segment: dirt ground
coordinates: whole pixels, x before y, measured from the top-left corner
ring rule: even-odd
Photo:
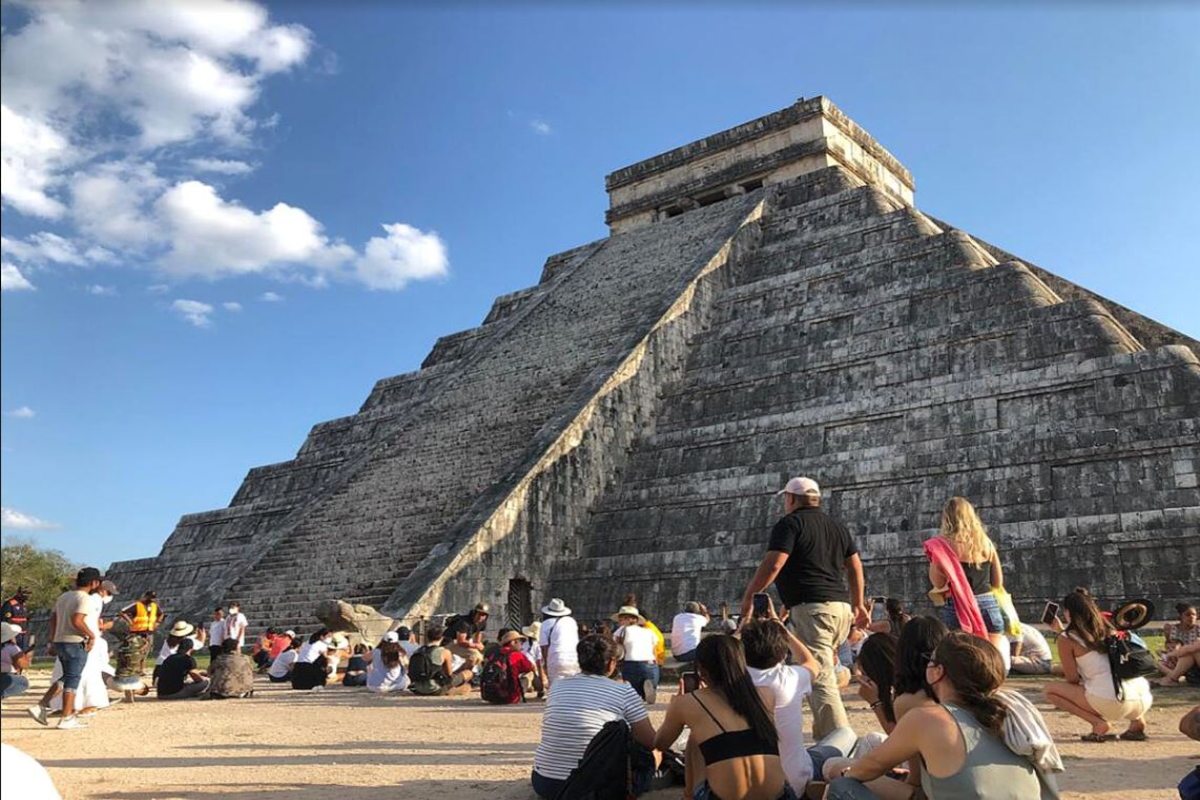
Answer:
[[[163,800],[202,797],[305,800],[414,800],[456,798],[533,798],[528,779],[540,727],[541,703],[509,707],[486,707],[476,698],[378,697],[363,690],[334,687],[321,692],[298,692],[264,682],[249,700],[160,702],[149,700],[111,707],[92,719],[87,730],[69,732],[40,727],[25,712],[48,680],[42,671],[30,693],[6,702],[0,717],[0,738],[43,762],[66,800]],[[1146,799],[1178,798],[1174,785],[1200,760],[1200,744],[1186,739],[1176,730],[1180,715],[1200,700],[1200,690],[1158,690],[1150,719],[1150,742],[1083,744],[1077,737],[1088,730],[1083,723],[1042,705],[1069,768],[1060,781],[1066,798]],[[855,728],[862,733],[875,727],[866,706],[848,691],[847,702]],[[673,687],[663,687],[652,719],[659,724]],[[1033,694],[1041,684],[1025,679],[1014,685]],[[654,800],[675,800],[679,791],[658,792]]]

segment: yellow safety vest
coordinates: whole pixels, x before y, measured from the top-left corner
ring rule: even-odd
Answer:
[[[157,603],[153,602],[148,606],[139,601],[134,604],[135,614],[131,622],[130,630],[135,633],[142,633],[154,631],[158,620],[159,612],[159,607]]]

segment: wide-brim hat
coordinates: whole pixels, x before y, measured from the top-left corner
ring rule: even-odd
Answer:
[[[646,619],[635,606],[622,606],[616,613],[612,615],[611,619],[615,621],[624,616],[632,616],[637,618],[639,623],[644,623]]]
[[[1146,625],[1153,617],[1155,610],[1154,604],[1149,599],[1134,599],[1124,603],[1114,610],[1112,617],[1112,624],[1119,630],[1136,630]]]
[[[22,627],[13,624],[5,622],[0,624],[0,644],[5,644],[15,639],[18,635],[22,633]]]
[[[182,620],[175,623],[169,631],[169,635],[179,637],[189,636],[195,631],[194,626],[187,622]]]
[[[541,608],[541,612],[547,616],[558,617],[567,616],[571,614],[571,609],[567,607],[562,599],[558,598],[552,598],[549,603]]]
[[[521,629],[521,633],[532,640],[535,640],[539,638],[542,625],[540,621],[536,621],[531,624]]]
[[[511,642],[520,640],[525,638],[523,634],[519,631],[513,630],[507,632],[500,638],[499,643],[502,646]]]

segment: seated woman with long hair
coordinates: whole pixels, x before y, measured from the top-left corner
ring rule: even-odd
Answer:
[[[300,648],[291,673],[292,689],[309,690],[319,686],[324,687],[327,683],[329,675],[327,654],[331,651],[332,633],[326,628],[321,628],[312,634]]]
[[[927,679],[940,703],[912,709],[898,722],[886,742],[861,759],[842,767],[842,776],[831,782],[826,800],[871,800],[880,797],[864,784],[913,758],[922,762],[921,785],[928,800],[1023,800],[1057,796],[1053,788],[1043,785],[1031,761],[1007,748],[1002,735],[1007,709],[994,695],[1005,679],[1004,665],[997,651],[987,641],[958,630],[943,638],[926,667]]]
[[[694,692],[677,696],[672,700],[663,723],[655,738],[655,748],[664,751],[670,748],[685,727],[691,731],[686,760],[693,800],[795,800],[795,793],[787,781],[779,755],[778,735],[767,704],[748,674],[741,642],[730,635],[713,635],[702,640],[696,651],[696,662],[702,686]]]
[[[1169,687],[1176,686],[1181,678],[1200,671],[1200,625],[1197,621],[1197,608],[1182,602],[1175,606],[1179,621],[1164,625],[1164,635],[1166,650],[1158,666],[1164,676],[1159,682],[1160,686]]]
[[[1118,738],[1110,729],[1110,722],[1129,720],[1129,728],[1119,737],[1127,741],[1145,741],[1145,716],[1153,703],[1148,681],[1141,677],[1122,681],[1120,697],[1115,688],[1105,640],[1115,631],[1086,590],[1074,590],[1062,600],[1062,610],[1067,622],[1057,642],[1065,680],[1045,685],[1046,700],[1056,707],[1085,720],[1091,725],[1092,731],[1081,738],[1088,742],[1103,742]]]

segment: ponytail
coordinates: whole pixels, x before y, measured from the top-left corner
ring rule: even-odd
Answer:
[[[995,697],[967,691],[956,687],[959,702],[962,707],[971,713],[980,725],[997,737],[1003,737],[1003,728],[1008,713],[1005,705]]]
[[[1001,655],[990,642],[962,631],[954,631],[947,634],[934,652],[934,661],[942,666],[947,680],[953,688],[959,705],[969,712],[981,726],[996,736],[1002,736],[1007,710],[994,694],[1004,682],[1005,672]]]

